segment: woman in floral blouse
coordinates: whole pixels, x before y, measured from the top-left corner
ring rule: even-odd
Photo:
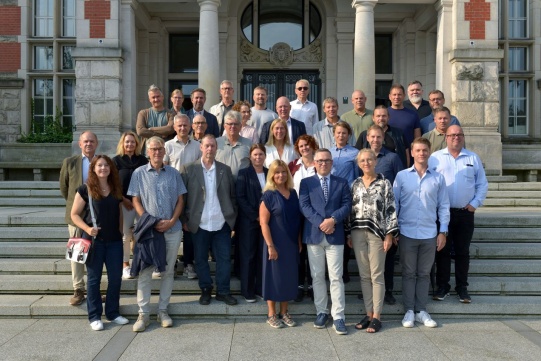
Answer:
[[[374,172],[377,161],[376,154],[370,149],[362,149],[357,156],[357,162],[364,175],[355,180],[352,186],[352,193],[353,199],[350,220],[351,234],[348,239],[348,244],[354,251],[361,278],[361,287],[364,298],[365,307],[367,314],[355,327],[359,329],[365,329],[369,333],[374,333],[380,330],[382,325],[380,321],[385,292],[384,271],[386,253],[390,248],[394,238],[398,233],[398,227],[394,196],[390,182],[381,175]]]

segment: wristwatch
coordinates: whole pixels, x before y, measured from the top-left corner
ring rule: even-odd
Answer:
[[[331,216],[332,220],[333,220],[335,225],[337,224],[336,218],[333,216]]]
[[[448,236],[448,232],[447,231],[445,232],[439,232],[439,233],[444,235],[446,238]]]

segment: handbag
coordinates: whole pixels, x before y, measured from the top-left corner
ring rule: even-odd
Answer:
[[[73,237],[68,240],[65,258],[71,261],[83,264],[85,264],[88,258],[90,251],[92,247],[92,241],[87,239],[79,237]],[[90,209],[93,227],[97,228],[95,216],[93,207],[92,202],[92,198],[89,193],[89,207]],[[92,236],[92,240],[95,238]]]

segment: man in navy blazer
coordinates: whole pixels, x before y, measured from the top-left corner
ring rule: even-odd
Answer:
[[[343,335],[347,334],[344,315],[345,303],[344,284],[342,278],[344,264],[343,257],[345,238],[343,222],[351,211],[351,195],[348,183],[345,179],[330,174],[332,167],[332,157],[329,150],[322,148],[317,150],[314,157],[316,174],[301,181],[299,195],[301,211],[306,219],[304,223],[303,236],[303,242],[307,244],[307,248],[313,284],[314,299],[317,315],[314,327],[319,328],[324,328],[328,320],[328,300],[325,276],[325,263],[327,260],[332,304],[331,314],[333,318],[333,327],[337,334]]]
[[[200,114],[204,116],[206,120],[207,124],[207,129],[205,134],[212,134],[217,138],[222,135],[219,132],[219,128],[216,116],[204,110],[204,105],[206,101],[206,91],[201,88],[195,88],[191,93],[191,99],[193,106],[193,108],[187,111],[186,114],[192,122],[195,115]]]
[[[298,137],[306,133],[306,128],[305,124],[301,121],[294,119],[289,116],[291,108],[290,102],[287,97],[284,96],[277,99],[276,104],[276,111],[280,119],[285,120],[287,125],[289,137],[292,145],[294,145]],[[273,121],[269,121],[264,123],[262,127],[260,139],[260,143],[266,144],[270,135],[270,127]]]

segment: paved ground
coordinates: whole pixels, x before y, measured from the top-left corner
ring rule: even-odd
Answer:
[[[130,325],[122,326],[106,323],[104,332],[91,331],[85,319],[0,319],[0,360],[182,360],[360,360],[522,360],[539,360],[541,353],[541,320],[511,319],[507,320],[481,319],[470,320],[438,319],[439,327],[434,329],[419,326],[412,329],[404,329],[398,319],[385,321],[382,331],[373,335],[353,329],[353,319],[347,322],[349,336],[337,336],[332,328],[321,330],[313,328],[311,318],[298,318],[300,324],[293,328],[274,330],[264,323],[264,318],[244,318],[218,319],[175,318],[174,328],[163,329],[154,321],[145,333],[136,334],[131,331],[133,320]]]

